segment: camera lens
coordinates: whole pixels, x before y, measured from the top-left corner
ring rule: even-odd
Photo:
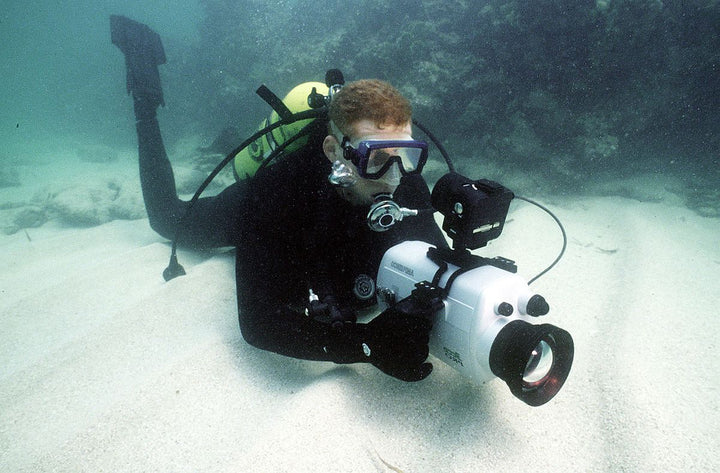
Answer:
[[[533,325],[521,320],[515,320],[505,325],[497,335],[491,347],[489,361],[492,372],[506,383],[514,395],[524,402],[532,406],[538,406],[547,402],[557,394],[567,378],[573,361],[574,347],[572,338],[568,332],[549,324]]]
[[[525,368],[523,376],[523,382],[529,384],[529,385],[542,382],[548,375],[552,369],[554,356],[548,343],[542,340],[533,350]]]

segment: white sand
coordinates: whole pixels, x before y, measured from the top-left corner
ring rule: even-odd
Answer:
[[[39,228],[0,237],[0,472],[141,472],[245,472],[337,472],[620,471],[718,471],[720,385],[717,362],[720,328],[717,299],[720,276],[720,220],[703,218],[680,206],[610,197],[547,202],[565,224],[570,238],[567,254],[558,267],[533,285],[553,307],[546,320],[572,333],[576,345],[575,364],[565,387],[552,402],[535,409],[515,399],[499,379],[477,387],[437,360],[434,373],[422,383],[409,384],[394,380],[367,365],[340,366],[296,360],[253,349],[242,340],[237,324],[232,253],[180,254],[189,275],[166,283],[160,277],[169,253],[168,245],[148,228],[147,220],[115,221],[89,229],[64,228],[52,221]],[[522,275],[531,277],[553,259],[561,241],[549,217],[525,204],[516,203],[504,235],[483,253],[516,259]]]

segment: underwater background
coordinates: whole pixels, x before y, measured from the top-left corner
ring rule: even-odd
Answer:
[[[280,1],[181,0],[7,1],[0,10],[0,443],[0,470],[16,472],[82,471],[455,472],[544,470],[557,472],[720,471],[720,379],[715,361],[720,331],[716,312],[720,262],[720,196],[719,135],[720,1],[594,0],[471,1],[465,0],[292,0]],[[547,205],[568,230],[565,243],[553,219],[533,206],[515,200],[501,237],[482,250],[516,260],[520,277],[536,276],[566,247],[562,261],[532,286],[550,302],[549,322],[569,331],[576,343],[572,372],[557,397],[541,408],[531,408],[512,396],[499,379],[478,386],[435,358],[433,374],[421,383],[403,383],[366,364],[346,366],[292,359],[254,348],[243,340],[238,324],[233,250],[179,251],[187,275],[166,284],[162,276],[170,251],[168,242],[149,227],[138,176],[137,142],[132,101],[126,94],[124,55],[110,42],[109,15],[121,14],[149,25],[161,35],[168,62],[160,68],[167,106],[157,112],[180,194],[189,197],[230,147],[254,131],[271,110],[254,92],[263,83],[281,97],[298,83],[322,79],[328,68],[341,68],[347,80],[376,77],[395,83],[412,101],[416,117],[442,141],[460,172],[474,179],[488,177]],[[424,174],[432,182],[445,170],[434,146]],[[216,192],[235,179],[228,170],[207,191]],[[213,147],[223,129],[231,140]]]
[[[341,68],[347,80],[375,77],[390,81],[411,99],[416,117],[442,140],[462,172],[508,181],[532,193],[633,192],[632,186],[598,187],[596,183],[637,176],[645,181],[660,176],[693,208],[705,215],[718,216],[720,85],[720,2],[713,0],[666,2],[655,0],[539,0],[533,1],[359,0],[355,2],[292,0],[270,2],[257,0],[112,1],[10,2],[0,15],[0,75],[3,79],[0,161],[4,162],[1,186],[19,184],[12,167],[80,143],[131,148],[135,142],[130,100],[124,96],[124,65],[122,55],[110,44],[108,14],[122,14],[148,24],[162,36],[169,64],[161,67],[167,105],[160,118],[169,148],[191,137],[207,146],[225,127],[234,127],[240,142],[268,113],[268,106],[253,93],[263,83],[281,96],[299,82],[322,79],[327,68]]]

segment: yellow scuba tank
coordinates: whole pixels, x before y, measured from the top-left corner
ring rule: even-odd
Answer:
[[[235,155],[233,162],[235,175],[238,180],[243,180],[253,176],[257,171],[264,159],[268,157],[273,151],[294,136],[314,119],[305,119],[281,126],[263,135]],[[306,82],[295,87],[284,97],[282,101],[291,113],[297,113],[311,109],[307,99],[315,89],[317,93],[328,96],[329,90],[325,84],[318,82]],[[299,149],[307,143],[308,137],[302,136],[286,147],[283,153],[290,153]],[[273,111],[268,118],[263,120],[257,129],[260,130],[278,121],[280,117],[277,112]]]

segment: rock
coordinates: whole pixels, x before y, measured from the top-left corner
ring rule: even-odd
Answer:
[[[111,221],[109,203],[117,197],[117,193],[108,187],[98,187],[86,185],[82,185],[62,190],[52,196],[47,204],[49,210],[64,223],[73,226],[93,226]]]
[[[25,228],[30,228],[39,227],[47,221],[47,216],[43,207],[36,205],[25,203],[17,203],[11,207],[6,207],[0,210],[0,231],[7,235],[13,234]]]
[[[47,220],[47,216],[45,210],[38,206],[32,205],[28,205],[17,210],[12,222],[19,228],[34,228],[43,225]]]
[[[191,168],[180,166],[176,166],[174,169],[176,184],[178,194],[183,195],[193,194],[204,180],[208,174]]]
[[[199,154],[189,158],[189,163],[193,168],[178,166],[174,167],[177,191],[179,194],[189,195],[194,194],[197,189],[217,165],[226,157],[220,154]],[[212,193],[216,193],[236,182],[232,170],[233,163],[231,162],[219,173],[208,187],[208,192]]]
[[[146,218],[147,215],[139,182],[134,181],[125,183],[117,187],[118,191],[115,199],[110,203],[110,213],[113,219],[121,219],[132,220]]]
[[[12,209],[10,210],[6,210],[0,209],[0,230],[3,234],[7,235],[11,235],[15,233],[20,229],[14,222],[14,216],[16,211]]]
[[[138,184],[120,182],[116,180],[109,180],[103,183],[75,186],[48,193],[45,199],[45,205],[51,216],[70,226],[93,226],[108,222],[115,219],[133,219],[142,218],[146,215]]]

